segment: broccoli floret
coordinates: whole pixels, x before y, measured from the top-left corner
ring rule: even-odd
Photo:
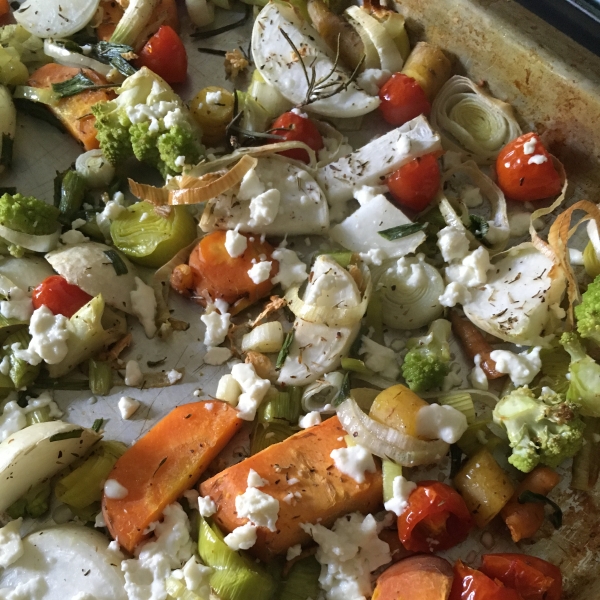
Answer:
[[[451,329],[450,323],[442,318],[432,322],[427,335],[421,337],[408,339],[407,345],[409,349],[402,366],[402,374],[411,390],[421,392],[440,387],[450,371],[450,349],[448,341]]]
[[[566,396],[567,400],[571,401],[578,405],[582,415],[600,417],[600,366],[589,356],[577,335],[573,332],[568,332],[563,334],[560,341],[571,357],[571,362],[569,368],[570,381]]]
[[[500,400],[494,409],[493,416],[494,421],[506,429],[512,451],[509,462],[522,472],[529,472],[541,463],[555,468],[566,459],[575,455],[582,447],[584,423],[577,414],[575,405],[567,401],[551,390],[545,390],[538,399],[529,387],[522,387],[515,390]]]
[[[32,235],[47,235],[56,232],[59,225],[58,220],[59,210],[55,207],[30,196],[23,196],[20,194],[11,195],[7,193],[0,197],[0,224],[12,230]]]
[[[583,294],[581,303],[575,307],[575,315],[577,323],[577,330],[582,337],[590,339],[600,345],[600,274],[589,285],[587,289]]]
[[[180,157],[184,157],[184,164],[196,164],[203,152],[203,147],[200,142],[201,133],[181,100],[163,80],[145,67],[126,79],[119,91],[116,99],[96,104],[91,108],[96,120],[97,138],[103,153],[112,164],[116,165],[133,156],[139,160],[158,169],[164,177],[180,174],[184,168]]]

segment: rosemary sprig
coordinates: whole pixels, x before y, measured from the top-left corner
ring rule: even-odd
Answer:
[[[305,106],[312,103],[332,97],[346,90],[356,79],[366,57],[364,54],[361,59],[347,80],[340,82],[340,77],[339,72],[335,79],[331,79],[338,69],[340,57],[340,34],[338,35],[337,42],[336,58],[330,71],[324,76],[317,80],[316,67],[315,68],[316,56],[308,67],[305,63],[300,52],[288,34],[280,26],[279,28],[281,33],[292,49],[303,71],[307,84],[307,92],[305,100],[298,106]]]
[[[91,90],[120,87],[117,85],[97,85],[81,71],[77,75],[67,80],[57,83],[52,83],[52,89],[59,98],[63,98],[75,95],[87,90]]]

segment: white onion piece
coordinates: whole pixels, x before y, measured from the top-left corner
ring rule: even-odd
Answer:
[[[443,146],[447,150],[453,150],[468,155],[479,164],[489,164],[494,161],[500,151],[507,143],[521,135],[522,131],[518,123],[512,106],[495,98],[468,78],[458,75],[449,79],[444,85],[433,102],[431,114],[431,125],[441,132]]]
[[[346,432],[359,444],[381,458],[389,458],[401,466],[410,467],[434,463],[444,457],[448,451],[450,445],[440,440],[424,441],[377,422],[364,413],[353,399],[348,398],[337,407],[337,415]]]
[[[11,244],[13,244],[34,252],[48,252],[52,250],[57,246],[60,234],[60,229],[51,234],[45,235],[33,235],[13,230],[0,224],[0,237]]]
[[[214,7],[212,3],[207,0],[186,0],[186,7],[191,20],[196,26],[201,27],[205,26],[213,22],[214,18]]]
[[[362,23],[349,14],[346,14],[347,19],[359,35],[363,44],[365,58],[363,62],[362,70],[371,69],[381,69],[379,54],[376,47],[371,38],[368,31],[365,28]]]
[[[75,167],[76,171],[85,179],[89,187],[96,189],[108,186],[114,177],[115,173],[115,168],[104,156],[101,149],[94,149],[80,155],[76,160]]]
[[[319,379],[307,386],[304,390],[301,401],[303,409],[307,412],[315,411],[322,412],[335,412],[331,405],[338,394],[343,383],[344,375],[340,371],[335,371],[325,375],[322,379]]]
[[[14,17],[19,24],[32,34],[40,38],[57,37],[67,37],[84,28],[93,18],[98,8],[100,0],[24,0],[19,9],[13,12]]]
[[[71,51],[56,43],[51,39],[44,39],[44,50],[45,54],[51,57],[59,64],[70,67],[79,68],[89,68],[106,77],[111,71],[113,67],[83,54]]]

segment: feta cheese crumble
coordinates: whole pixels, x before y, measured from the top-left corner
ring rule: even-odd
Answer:
[[[302,549],[301,544],[297,544],[292,546],[288,549],[286,556],[286,561],[290,561],[297,557],[302,553]]]
[[[230,313],[219,314],[213,306],[209,305],[205,314],[201,315],[201,320],[206,326],[206,330],[204,336],[204,344],[206,347],[217,346],[225,340],[230,326]]]
[[[475,365],[470,374],[469,378],[474,388],[483,390],[487,390],[489,386],[489,382],[485,373],[481,366],[481,355],[477,354],[474,358]]]
[[[19,559],[23,555],[24,550],[20,534],[20,529],[23,519],[19,518],[0,528],[0,567],[5,569]]]
[[[332,451],[330,455],[337,469],[350,477],[360,484],[365,482],[365,472],[376,472],[376,466],[372,454],[365,448],[359,445],[349,447],[336,449]]]
[[[540,355],[541,347],[537,346],[518,354],[505,350],[495,350],[490,353],[490,357],[496,364],[496,369],[498,372],[508,374],[515,386],[519,387],[530,383],[540,371],[542,365]]]
[[[449,262],[461,260],[466,257],[469,251],[469,241],[464,231],[457,227],[453,226],[446,226],[437,233],[438,240],[437,244],[440,251],[445,262]]]
[[[128,490],[115,479],[109,479],[105,482],[103,490],[106,497],[112,499],[121,499],[125,498],[128,494]]]
[[[118,408],[120,412],[122,419],[126,420],[132,417],[135,412],[137,411],[141,404],[138,400],[135,399],[128,396],[122,396],[118,402]]]
[[[239,257],[243,255],[247,248],[247,238],[236,230],[228,230],[226,233],[225,246],[226,250],[230,256],[230,257],[235,258]]]
[[[319,411],[312,411],[300,417],[298,424],[300,428],[305,429],[318,425],[322,422],[321,415]]]
[[[250,523],[246,523],[246,524],[236,528],[229,534],[224,537],[224,541],[232,550],[237,551],[241,549],[246,550],[252,547],[256,543],[257,537],[256,527]]]
[[[530,157],[528,161],[528,164],[533,164],[540,165],[548,161],[548,157],[542,154],[538,154]]]
[[[305,263],[300,260],[296,252],[292,251],[280,246],[272,252],[272,259],[278,261],[279,265],[278,273],[271,279],[273,285],[281,284],[284,291],[293,286],[298,285],[308,278],[307,267]]]
[[[271,385],[269,381],[261,378],[257,375],[253,365],[245,363],[233,365],[231,375],[241,388],[242,392],[238,399],[237,409],[239,418],[250,421],[254,420],[255,415],[258,408],[269,390]]]
[[[270,189],[254,197],[250,202],[250,219],[248,223],[250,227],[261,227],[273,223],[278,213],[280,201],[280,192],[276,189]]]
[[[392,349],[377,343],[366,336],[362,336],[362,343],[358,352],[359,355],[364,355],[363,358],[365,366],[375,372],[391,380],[396,380],[400,372],[400,368],[395,353]]]
[[[210,496],[201,497],[201,495],[198,499],[198,506],[201,517],[209,517],[217,512],[217,507],[215,503]]]
[[[139,277],[135,277],[136,289],[130,292],[131,306],[133,314],[138,318],[142,326],[147,337],[151,339],[155,335],[157,330],[156,321],[156,317],[157,303],[153,288],[144,283]]]
[[[269,279],[272,266],[272,261],[262,261],[255,264],[247,271],[248,275],[253,282],[258,285]]]
[[[416,432],[418,437],[423,437],[429,439],[440,439],[447,443],[452,444],[457,442],[466,430],[468,426],[466,417],[464,414],[450,406],[435,404],[424,406],[418,411],[416,421]]]
[[[279,508],[279,501],[275,498],[255,487],[248,486],[245,492],[235,498],[236,514],[241,518],[247,518],[251,524],[257,527],[264,527],[272,532],[276,531],[276,523],[278,518]]]
[[[384,503],[384,508],[388,511],[390,511],[399,516],[405,511],[408,506],[408,502],[411,492],[418,487],[416,483],[408,480],[401,475],[395,477],[392,483],[393,498]]]

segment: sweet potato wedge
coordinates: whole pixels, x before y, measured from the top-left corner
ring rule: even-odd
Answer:
[[[115,93],[110,89],[101,89],[97,90],[88,90],[78,94],[60,99],[55,106],[48,107],[64,125],[72,136],[82,144],[86,150],[98,148],[99,144],[96,138],[95,118],[91,113],[91,106],[99,102],[114,99]],[[50,88],[52,84],[59,83],[72,78],[81,71],[97,85],[104,85],[108,83],[106,79],[91,69],[81,69],[63,66],[56,63],[49,63],[38,69],[30,76],[27,85],[39,88]]]
[[[337,417],[332,417],[321,424],[300,432],[227,469],[200,485],[201,495],[211,497],[218,509],[213,518],[219,527],[227,533],[247,522],[237,517],[235,506],[235,498],[246,491],[248,474],[251,468],[270,483],[259,489],[279,500],[279,514],[276,533],[261,527],[257,530],[257,543],[250,549],[253,554],[265,561],[285,552],[292,545],[309,542],[310,536],[299,527],[301,523],[319,523],[327,527],[342,515],[355,511],[366,513],[373,512],[382,502],[382,477],[379,465],[376,473],[365,473],[365,483],[359,484],[336,468],[330,455],[333,449],[345,447],[344,431]]]
[[[122,455],[107,478],[116,480],[128,490],[127,495],[121,499],[103,497],[102,504],[103,515],[110,533],[130,553],[145,537],[144,531],[150,523],[159,520],[165,507],[174,501],[186,490],[191,488],[211,462],[239,429],[243,422],[238,418],[236,410],[227,403],[217,401],[192,403],[175,408]]]

